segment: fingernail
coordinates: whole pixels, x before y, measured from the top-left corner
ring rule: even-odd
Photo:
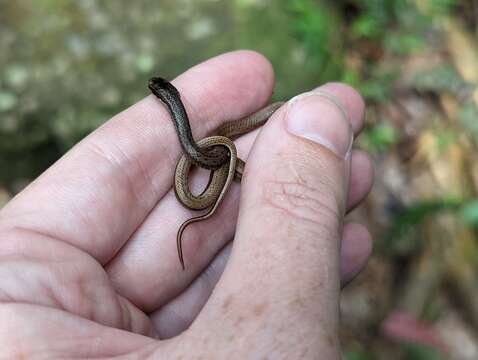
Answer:
[[[347,159],[351,150],[353,139],[353,133],[348,116],[344,107],[336,97],[323,91],[315,90],[315,91],[302,94],[291,99],[288,104],[287,115],[287,128],[289,132],[293,134],[320,144],[328,149],[341,158]]]

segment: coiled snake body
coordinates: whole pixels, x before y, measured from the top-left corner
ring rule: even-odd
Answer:
[[[251,131],[263,125],[269,118],[284,102],[277,102],[269,105],[259,111],[239,120],[228,122],[215,130],[217,135],[204,138],[196,143],[192,135],[189,119],[178,90],[170,82],[158,77],[150,79],[148,86],[152,93],[166,105],[174,123],[182,149],[184,153],[177,164],[174,177],[174,187],[177,198],[185,207],[195,210],[210,209],[206,214],[189,219],[180,226],[177,235],[177,247],[179,259],[183,270],[185,269],[182,247],[182,235],[186,227],[191,223],[207,219],[212,216],[222,201],[233,180],[241,181],[245,163],[237,157],[237,151],[232,139]],[[195,195],[191,193],[188,182],[189,170],[193,164],[212,171],[210,176],[209,183],[201,194]]]

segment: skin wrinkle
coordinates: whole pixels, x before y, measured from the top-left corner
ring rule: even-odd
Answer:
[[[324,209],[333,216],[337,213],[333,207],[325,205],[326,201],[322,201],[319,199],[308,195],[319,193],[314,189],[297,183],[289,182],[270,181],[266,185],[270,190],[265,192],[268,196],[269,203],[273,197],[278,197],[280,201],[285,199],[288,205],[293,205],[293,209],[304,209],[309,210],[312,215],[322,208]],[[311,217],[307,220],[312,220]]]
[[[232,295],[228,295],[222,305],[222,309],[224,310],[228,310],[232,304],[234,299],[234,295],[230,294]]]
[[[121,309],[119,313],[120,313],[121,319],[120,325],[122,329],[134,331],[133,326],[133,324],[130,310],[128,305],[125,300],[122,296],[118,296],[117,299],[118,305],[119,305]]]
[[[305,174],[306,172],[297,170],[302,167],[306,169],[311,167],[306,165],[312,163],[320,168],[324,168],[323,161],[317,163],[317,159],[312,156],[316,153],[316,145],[311,143],[309,148],[311,155],[307,155],[309,151],[300,157],[295,156],[294,158],[304,159],[298,163],[296,162],[287,161],[288,157],[293,155],[285,153],[279,153],[277,163],[287,167],[287,169],[271,172],[263,171],[267,174],[288,174],[292,179],[287,181],[274,179],[273,180],[267,179],[261,180],[262,184],[261,188],[263,192],[261,198],[268,205],[302,221],[306,221],[311,224],[311,229],[315,229],[313,234],[317,236],[331,235],[335,236],[333,229],[335,229],[336,221],[340,206],[335,197],[328,192],[318,191],[317,188],[322,188],[332,189],[337,187],[331,180],[325,181],[332,178],[328,176],[317,185],[317,181],[309,181],[302,175],[298,176],[298,174]],[[319,235],[317,232],[317,224],[323,231]],[[325,217],[333,221],[329,224],[323,220]],[[329,204],[334,204],[335,208],[330,206]],[[307,185],[310,182],[313,186]]]
[[[62,243],[66,243],[71,246],[80,251],[86,252],[88,255],[98,257],[98,253],[102,253],[104,251],[97,244],[98,239],[91,236],[84,236],[83,246],[82,248],[78,248],[73,238],[63,236],[64,234],[64,228],[54,228],[49,232],[44,232],[41,225],[34,223],[28,224],[31,217],[34,217],[38,210],[37,208],[34,212],[19,214],[18,216],[21,220],[16,223],[24,223],[28,225],[15,225],[9,229],[7,226],[7,230],[12,230],[18,229],[23,230],[32,235],[38,235],[57,240]],[[90,227],[90,224],[95,224],[95,219],[92,219],[87,212],[77,210],[78,204],[72,203],[71,206],[72,210],[70,213],[75,215],[75,221],[79,223],[84,223],[80,226],[76,226],[75,228],[79,227],[84,231]],[[91,254],[89,250],[92,250],[92,245],[96,246],[97,254]],[[27,221],[22,221],[23,217],[27,219]],[[59,231],[59,234],[55,234],[54,231]],[[71,234],[75,234],[74,230]],[[85,241],[89,239],[88,243]],[[27,216],[20,216],[25,215]]]
[[[17,254],[31,257],[33,259],[38,259],[30,253],[26,254],[26,251],[32,251],[28,247],[23,245],[24,242],[29,242],[28,237],[23,238],[21,234],[32,237],[36,235],[36,236],[53,241],[57,239],[47,234],[40,231],[27,229],[21,226],[14,226],[7,230],[0,232],[0,238],[6,241],[0,247],[0,258],[5,255]]]
[[[325,160],[316,157],[317,149],[316,144],[310,144],[309,150],[301,152],[300,157],[296,154],[292,154],[285,152],[279,152],[270,163],[269,167],[274,166],[275,171],[264,172],[271,175],[279,174],[286,174],[291,180],[282,180],[277,182],[290,183],[295,183],[304,187],[304,194],[308,189],[310,194],[318,194],[322,188],[336,190],[338,194],[331,194],[330,199],[321,202],[328,203],[334,203],[339,207],[336,199],[340,199],[340,196],[333,196],[342,193],[337,189],[336,182],[330,174],[330,166],[327,165]],[[324,176],[319,178],[311,173],[310,168],[316,169],[315,172],[322,173]],[[324,197],[330,193],[322,191]],[[266,182],[270,179],[264,179],[263,182]],[[342,213],[336,210],[336,214]],[[293,158],[292,162],[289,158]],[[316,196],[313,198],[319,198]]]
[[[98,298],[98,293],[87,290],[92,286],[90,276],[86,279],[82,276],[73,276],[82,273],[71,268],[72,261],[67,262],[68,271],[58,269],[65,264],[65,260],[55,262],[53,259],[43,257],[33,257],[31,253],[29,256],[18,254],[20,260],[29,261],[34,260],[33,264],[44,268],[48,262],[51,266],[55,263],[58,266],[44,272],[48,281],[40,281],[42,291],[46,297],[41,297],[47,301],[19,301],[18,296],[15,296],[16,303],[21,303],[49,307],[69,312],[90,320],[104,319],[103,311],[109,312],[112,307],[108,306],[99,313],[99,317],[95,309],[100,309],[97,305],[103,301]],[[64,283],[68,283],[70,287],[68,297],[65,298],[57,291],[65,288]],[[116,319],[111,319],[107,325],[117,326],[120,322]],[[3,293],[1,302],[3,303],[14,300],[5,298]],[[117,316],[124,316],[120,310],[113,312]],[[11,266],[3,260],[2,266]],[[47,237],[52,241],[58,241],[56,238]],[[44,279],[44,275],[35,279],[38,280]],[[78,306],[85,303],[86,307]],[[20,236],[17,238],[28,240]],[[70,291],[75,288],[74,294]],[[72,289],[71,284],[76,284]],[[79,301],[84,298],[87,301]],[[64,306],[68,303],[71,306]]]
[[[88,273],[87,276],[72,276],[73,280],[67,282],[76,284],[74,293],[71,292],[71,286],[69,292],[68,297],[63,298],[63,302],[72,304],[64,310],[90,320],[107,325],[120,328],[124,326],[123,321],[125,314],[121,313],[125,310],[117,296],[108,296],[115,291],[106,283],[103,284],[107,286],[97,286],[96,279],[92,278]],[[107,303],[103,302],[105,298],[112,300]],[[95,290],[92,291],[95,287],[101,289],[101,291]],[[107,318],[104,316],[108,313],[112,315]],[[114,307],[114,311],[110,310]],[[63,288],[60,285],[59,289]]]
[[[83,278],[82,276],[78,276],[73,282],[75,283],[74,292],[70,288],[69,292],[69,296],[71,305],[69,309],[62,309],[64,310],[91,320],[96,321],[95,310],[95,297],[91,298],[88,290],[88,281]],[[88,300],[83,302],[82,299]]]
[[[53,288],[54,283],[51,280],[49,286],[43,286],[43,290],[46,291],[47,295],[51,301],[52,303],[52,307],[57,308],[61,310],[68,311],[63,304],[63,302],[59,299],[62,298],[58,296],[57,291],[54,291]]]
[[[159,199],[160,195],[154,186],[144,186],[144,184],[153,184],[152,179],[146,170],[140,163],[140,161],[132,162],[127,153],[121,147],[113,143],[109,143],[106,152],[101,143],[91,141],[89,144],[92,152],[105,160],[110,166],[112,172],[122,173],[124,175],[120,178],[126,180],[125,191],[133,197],[133,201],[139,204],[144,204],[150,202],[146,199]],[[125,172],[120,170],[125,167],[130,168],[135,168],[134,175],[129,171]],[[152,193],[145,193],[144,188],[150,189]],[[136,178],[139,174],[141,181],[136,180]]]
[[[10,269],[16,269],[23,262],[32,262],[38,267],[45,267],[45,263],[50,263],[52,262],[36,257],[19,255],[14,256],[11,255],[3,258],[1,262],[3,268]],[[48,304],[42,302],[38,302],[38,297],[37,302],[31,301],[21,301],[25,303],[37,304],[46,306],[50,306],[64,310],[65,308],[59,300],[55,291],[54,292],[51,280],[46,286],[44,280],[40,284],[41,290],[45,293]],[[7,295],[4,291],[0,296],[0,303],[12,302],[14,299],[18,300],[19,294],[12,296]],[[20,272],[15,272],[14,279],[15,277],[17,283],[31,283],[32,279],[24,276],[20,278]],[[31,286],[25,286],[25,288],[31,289]],[[34,280],[40,280],[37,276]]]
[[[261,197],[263,204],[264,204],[287,214],[286,216],[297,219],[302,224],[303,222],[310,223],[314,229],[318,225],[322,228],[335,228],[336,222],[337,210],[327,205],[327,200],[319,199],[309,195],[317,193],[321,195],[322,193],[314,190],[303,185],[291,182],[283,182],[276,180],[272,180],[264,183],[263,190]],[[326,222],[324,218],[332,220],[331,225]]]
[[[221,271],[220,268],[221,265],[217,263],[216,259],[212,261],[212,262],[201,274],[198,278],[200,282],[202,282],[205,289],[206,289],[205,293],[208,294],[212,293],[213,290],[217,281],[217,274]],[[226,258],[225,257],[222,253],[219,255],[217,255],[222,257],[220,260],[224,260],[222,258]]]
[[[181,328],[181,324],[182,326],[187,332],[187,327],[191,322],[191,320],[187,318],[184,313],[181,309],[180,307],[172,307],[168,305],[170,304],[166,304],[165,306],[170,314],[169,317],[176,319],[176,320]]]
[[[197,280],[197,284],[193,284],[198,287],[200,289],[201,293],[207,294],[211,293],[214,287],[214,281],[213,279],[214,275],[211,270],[210,272],[209,267],[207,269],[200,274],[196,280]]]

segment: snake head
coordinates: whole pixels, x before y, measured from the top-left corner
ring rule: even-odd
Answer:
[[[171,92],[179,96],[179,91],[168,81],[163,78],[159,77],[154,77],[149,80],[148,86],[151,91],[153,94],[161,99],[163,99],[166,97],[170,96]]]

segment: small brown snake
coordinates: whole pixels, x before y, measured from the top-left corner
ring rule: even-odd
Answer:
[[[278,102],[274,103],[242,119],[225,123],[214,132],[218,135],[204,138],[196,143],[192,135],[189,119],[178,91],[170,82],[158,77],[150,79],[148,87],[167,107],[173,121],[184,153],[177,164],[174,177],[174,187],[177,198],[185,207],[195,210],[211,209],[203,215],[191,218],[183,223],[180,227],[177,234],[177,247],[179,259],[183,270],[185,269],[182,247],[182,235],[185,229],[189,224],[206,219],[212,216],[224,198],[233,180],[241,181],[245,162],[237,157],[237,151],[232,139],[251,131],[263,125],[269,118],[284,102]],[[188,181],[190,168],[192,164],[211,170],[209,183],[201,194],[195,195],[190,192]]]

